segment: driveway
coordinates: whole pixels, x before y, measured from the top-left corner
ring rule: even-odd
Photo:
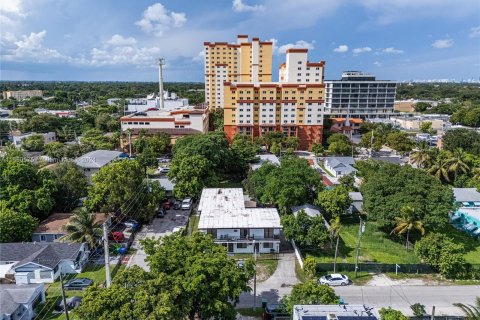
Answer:
[[[416,303],[420,303],[426,306],[427,313],[431,313],[433,305],[436,308],[435,315],[462,315],[461,310],[453,306],[453,303],[461,302],[467,304],[474,304],[476,296],[480,296],[480,286],[423,286],[402,285],[398,286],[359,286],[335,287],[336,294],[343,298],[346,303],[351,304],[365,304],[377,308],[386,307],[390,306],[395,309],[401,310],[405,314],[413,315],[409,306]]]
[[[146,255],[141,246],[140,240],[149,237],[153,237],[158,238],[172,233],[175,227],[186,227],[189,217],[190,211],[176,210],[167,210],[167,215],[163,218],[154,218],[151,224],[143,226],[139,233],[136,236],[135,240],[132,245],[132,248],[137,249],[136,253],[131,258],[127,266],[137,265],[148,271],[150,270],[145,260]]]
[[[279,254],[279,259],[277,268],[273,274],[265,282],[257,282],[257,293],[256,306],[260,307],[262,299],[266,299],[270,305],[276,303],[286,294],[289,294],[293,285],[299,282],[296,276],[295,269],[295,261],[296,259],[294,253],[285,253],[283,254]],[[241,294],[240,301],[237,305],[238,308],[253,307],[253,281],[248,284],[252,287],[252,292],[249,293],[245,292]]]

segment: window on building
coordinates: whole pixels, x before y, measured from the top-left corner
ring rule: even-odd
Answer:
[[[40,240],[41,242],[45,242],[46,240],[46,235],[40,235]]]
[[[243,249],[247,248],[247,243],[237,243],[237,249]]]
[[[265,228],[264,231],[264,238],[273,238],[274,236],[273,228]]]
[[[299,70],[302,70],[302,68],[300,67],[296,68]]]

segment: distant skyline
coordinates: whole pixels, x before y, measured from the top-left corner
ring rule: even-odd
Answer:
[[[278,79],[278,66],[285,60],[285,49],[292,47],[309,48],[309,61],[326,60],[326,79],[339,79],[343,70],[359,70],[375,74],[377,78],[404,81],[419,79],[480,79],[480,0],[302,0],[204,0],[200,1],[174,0],[153,1],[135,0],[8,0],[0,2],[0,80],[132,81],[157,81],[158,77],[155,61],[159,56],[166,59],[164,78],[165,82],[184,81],[203,81],[203,41],[221,41],[234,42],[238,33],[275,42],[272,71],[274,80]]]

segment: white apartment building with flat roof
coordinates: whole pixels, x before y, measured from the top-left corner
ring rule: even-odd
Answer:
[[[386,80],[376,80],[375,76],[370,74],[358,71],[347,71],[342,74],[341,80],[325,80],[326,90],[325,97],[326,113],[333,117],[346,117],[367,119],[376,118],[388,118],[394,114],[394,105],[397,82]]]
[[[293,48],[286,50],[286,61],[279,66],[279,82],[286,83],[323,83],[325,61],[313,62],[308,62],[308,49]]]
[[[273,208],[260,208],[252,207],[252,202],[245,199],[241,188],[206,188],[203,189],[198,209],[200,216],[198,230],[212,236],[215,243],[219,244],[225,247],[228,253],[253,253],[255,247],[255,251],[259,253],[278,253],[280,249],[280,233],[281,229],[280,218],[277,209]]]

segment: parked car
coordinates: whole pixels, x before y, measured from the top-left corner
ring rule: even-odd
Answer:
[[[114,231],[113,233],[112,231],[109,238],[115,242],[118,243],[124,242],[125,240],[125,236],[123,232],[119,231]]]
[[[339,285],[344,286],[349,284],[350,282],[349,278],[345,275],[341,274],[331,274],[323,276],[317,281],[321,284],[324,284],[330,286],[337,286]]]
[[[86,278],[77,278],[69,281],[65,284],[64,285],[64,289],[67,290],[85,290],[85,289],[93,284],[93,280]]]
[[[125,220],[124,224],[127,228],[128,227],[132,228],[132,230],[137,230],[139,228],[140,224],[140,223],[135,220],[131,219],[130,219],[126,221]]]
[[[169,158],[161,157],[162,158],[157,158],[158,162],[161,163],[166,163],[170,162],[170,159]]]
[[[182,202],[178,200],[175,200],[173,205],[173,209],[176,210],[180,210],[181,208]]]
[[[191,198],[186,198],[182,200],[181,209],[184,210],[190,210],[192,206],[193,202],[193,199]]]
[[[161,206],[163,208],[166,210],[170,210],[173,206],[174,202],[172,199],[166,199],[162,201]]]
[[[160,169],[159,167],[159,171],[161,174],[165,174],[168,173],[170,169],[167,167],[161,167]]]
[[[82,301],[82,297],[76,296],[71,296],[73,297],[66,298],[67,310],[70,310],[75,309],[79,307]],[[60,313],[65,311],[64,303],[63,299],[59,299],[54,308],[54,313]]]
[[[166,214],[166,210],[164,208],[160,208],[157,210],[157,214],[156,214],[158,218],[164,218]]]

